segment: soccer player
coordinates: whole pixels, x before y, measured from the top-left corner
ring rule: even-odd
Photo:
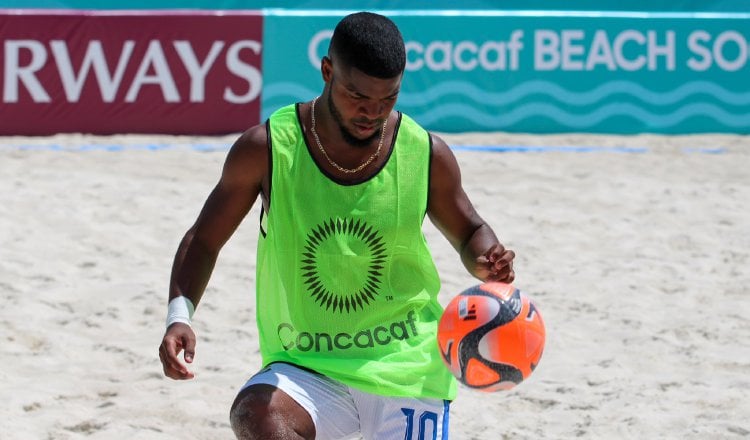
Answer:
[[[184,362],[191,363],[195,353],[195,336],[189,324],[222,248],[259,197],[262,203],[256,273],[257,322],[263,366],[240,390],[230,411],[231,426],[239,439],[340,439],[358,435],[366,439],[447,438],[449,402],[456,396],[456,382],[442,362],[436,341],[436,326],[443,310],[437,300],[440,280],[421,228],[427,215],[458,252],[467,270],[481,281],[514,281],[513,252],[504,248],[489,225],[477,213],[462,187],[458,163],[446,143],[395,109],[406,62],[404,41],[396,25],[384,16],[363,12],[347,16],[338,23],[320,68],[325,87],[318,98],[279,109],[266,122],[245,131],[230,149],[219,181],[207,199],[201,213],[180,244],[172,269],[167,327],[159,352],[166,377],[189,380],[194,375],[178,357],[184,350]]]

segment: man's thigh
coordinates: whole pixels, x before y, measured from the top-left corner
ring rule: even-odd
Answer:
[[[326,440],[340,440],[358,438],[359,426],[359,418],[351,396],[347,387],[340,383],[318,374],[284,363],[274,363],[265,368],[248,380],[242,389],[255,385],[270,385],[284,392],[306,410],[312,419],[315,426],[317,439]]]

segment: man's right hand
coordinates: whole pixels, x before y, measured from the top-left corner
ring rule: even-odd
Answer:
[[[166,331],[159,349],[159,355],[165,375],[173,379],[180,380],[192,379],[194,375],[178,357],[181,351],[184,351],[184,359],[186,363],[192,363],[195,353],[196,338],[192,329],[189,325],[178,322],[171,325]]]

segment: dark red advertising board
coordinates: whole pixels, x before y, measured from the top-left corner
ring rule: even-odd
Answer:
[[[259,122],[262,81],[261,66],[263,33],[261,12],[89,11],[18,11],[11,13],[0,11],[0,131],[0,135],[40,135],[71,132],[103,134],[120,133],[214,134],[238,132]]]

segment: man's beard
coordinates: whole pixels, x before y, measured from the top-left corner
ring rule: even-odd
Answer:
[[[332,98],[332,94],[329,88],[328,97],[328,106],[336,124],[338,125],[340,132],[344,140],[351,146],[361,148],[368,147],[375,138],[379,138],[381,135],[382,127],[378,129],[370,136],[364,139],[360,139],[351,134],[344,125],[342,116],[334,104]]]

